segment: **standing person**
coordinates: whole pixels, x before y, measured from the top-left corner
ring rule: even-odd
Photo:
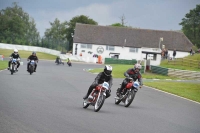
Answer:
[[[17,66],[16,70],[17,72],[20,65],[20,61],[19,63],[20,57],[18,53],[18,50],[16,49],[14,49],[14,53],[11,54],[10,57],[11,58],[17,59]],[[8,70],[10,70],[11,59],[8,63]]]
[[[164,59],[165,53],[165,49],[162,49],[161,55],[162,57],[162,59]]]
[[[176,49],[174,49],[173,54],[173,59],[175,59],[176,53]]]
[[[34,60],[35,61],[35,69],[34,72],[36,72],[37,65],[36,62],[38,62],[38,57],[36,56],[36,52],[32,52],[32,55],[29,56],[28,59],[27,59],[29,62],[27,63],[27,70],[29,72],[29,65],[30,65],[30,62],[31,60]],[[30,60],[30,61],[29,60]]]
[[[191,56],[193,52],[193,51],[191,48],[190,53]]]
[[[168,49],[166,49],[165,52],[165,59],[169,58],[168,57]]]

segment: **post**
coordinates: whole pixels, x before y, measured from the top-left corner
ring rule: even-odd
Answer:
[[[163,42],[163,38],[162,36],[159,40],[159,50],[160,48],[160,44],[162,40]]]

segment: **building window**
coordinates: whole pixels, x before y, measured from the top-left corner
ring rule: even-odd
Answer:
[[[81,44],[81,48],[90,49],[92,49],[92,44]]]
[[[129,52],[138,53],[138,48],[129,48]]]
[[[113,51],[114,51],[114,46],[110,46],[106,45],[106,50]]]

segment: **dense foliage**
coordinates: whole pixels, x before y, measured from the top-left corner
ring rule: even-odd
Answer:
[[[8,7],[5,9],[0,10],[0,42],[5,43],[17,44],[24,45],[36,45],[36,47],[39,43],[40,37],[38,31],[37,33],[36,25],[34,19],[29,16],[30,15],[25,12],[24,12],[22,8],[20,7],[15,3],[13,3],[12,7]]]
[[[183,18],[181,23],[179,24],[182,25],[182,30],[184,33],[194,45],[200,48],[200,5],[196,5],[196,8],[193,9],[189,11],[190,12],[186,14],[185,17],[186,18]]]

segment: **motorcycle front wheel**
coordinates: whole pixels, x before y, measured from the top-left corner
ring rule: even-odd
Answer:
[[[11,75],[13,75],[14,71],[15,64],[14,66],[14,64],[10,64],[12,65],[11,68],[12,68],[11,71]]]
[[[104,103],[105,99],[105,95],[101,94],[99,94],[99,95],[94,106],[94,111],[97,112],[100,110]]]
[[[121,101],[119,97],[117,98],[116,96],[115,100],[115,104],[119,104]]]
[[[83,103],[83,108],[87,108],[89,105],[87,102],[87,100],[84,100]]]
[[[29,68],[30,76],[33,72],[33,66],[29,66]]]
[[[132,102],[135,96],[135,93],[137,92],[131,91],[133,92],[129,92],[124,104],[125,107],[128,107]]]

